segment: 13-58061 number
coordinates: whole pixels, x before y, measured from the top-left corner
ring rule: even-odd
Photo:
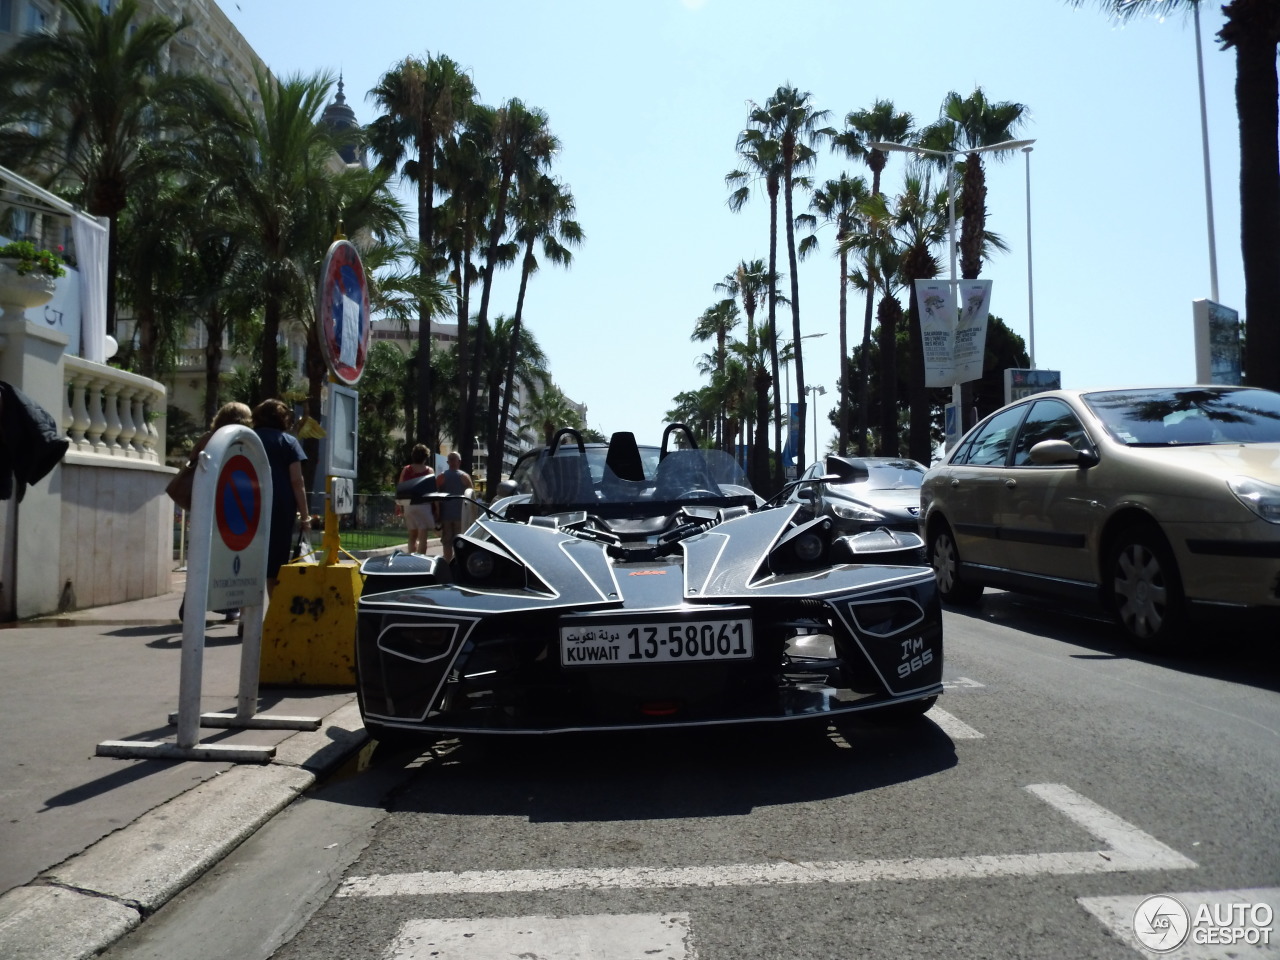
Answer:
[[[585,624],[581,626],[561,627],[562,662],[567,666],[606,663],[653,663],[749,659],[754,655],[750,618],[670,622]]]

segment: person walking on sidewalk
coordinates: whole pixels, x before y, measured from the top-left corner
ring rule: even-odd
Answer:
[[[303,532],[310,531],[311,523],[301,467],[306,456],[299,441],[288,432],[292,417],[288,406],[280,399],[267,399],[253,409],[253,427],[262,441],[270,468],[272,484],[272,514],[270,520],[267,560],[267,593],[269,599],[278,581],[279,567],[288,562],[296,517]]]
[[[430,530],[435,526],[434,511],[431,502],[411,502],[404,509],[408,540],[409,553],[426,553]],[[432,475],[434,471],[427,463],[429,451],[426,445],[419,443],[412,448],[409,464],[404,467],[399,475],[398,484],[407,481]]]
[[[449,494],[451,498],[440,503],[441,519],[441,543],[443,555],[446,562],[451,561],[453,556],[453,539],[462,532],[463,520],[463,512],[466,505],[462,499],[453,499],[462,497],[466,491],[473,488],[472,478],[461,469],[461,457],[456,451],[448,453],[447,462],[447,469],[437,476],[437,489]]]

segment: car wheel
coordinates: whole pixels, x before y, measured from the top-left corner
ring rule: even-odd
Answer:
[[[1112,546],[1107,567],[1112,608],[1122,628],[1137,647],[1151,653],[1170,653],[1180,650],[1183,637],[1183,597],[1175,560],[1163,536],[1155,528],[1138,526],[1123,531]]]
[[[955,605],[973,604],[981,598],[983,587],[964,581],[960,571],[960,559],[953,533],[947,524],[939,523],[931,533],[928,549],[929,564],[934,568],[940,598],[947,603]]]

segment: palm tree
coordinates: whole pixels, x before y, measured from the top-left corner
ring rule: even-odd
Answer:
[[[437,160],[443,146],[469,111],[476,94],[474,84],[457,63],[445,55],[422,58],[408,57],[385,74],[371,93],[384,114],[370,123],[370,143],[384,169],[400,169],[401,175],[417,185],[417,217],[420,252],[418,260],[419,274],[424,280],[437,272],[429,254],[435,243],[434,201],[437,188]],[[421,359],[417,387],[416,431],[419,442],[429,442],[432,436],[430,356],[431,352],[430,311],[426,303],[421,304],[418,316],[418,354]]]
[[[842,457],[847,452],[849,436],[849,414],[853,393],[844,370],[849,358],[847,331],[848,240],[859,225],[860,207],[868,198],[866,182],[860,177],[852,178],[842,172],[837,180],[828,180],[825,185],[815,190],[810,205],[815,214],[836,228],[836,253],[839,269],[839,349],[841,360],[841,391],[837,450]],[[818,248],[817,217],[812,214],[801,214],[796,221],[816,231],[800,241],[799,252],[802,259],[810,252]],[[867,454],[865,391],[859,390],[858,453],[863,456]],[[859,382],[864,385],[868,379],[866,367],[871,332],[869,316],[864,326],[859,366]]]
[[[1240,141],[1241,246],[1245,283],[1245,373],[1248,384],[1280,391],[1280,318],[1274,308],[1280,301],[1280,158],[1277,104],[1280,88],[1277,72],[1277,52],[1280,45],[1280,6],[1270,0],[1231,0],[1221,7],[1226,19],[1218,35],[1224,47],[1236,49],[1236,102]],[[1098,6],[1121,20],[1152,13],[1163,17],[1172,10],[1191,10],[1198,19],[1199,0],[1097,0]],[[1081,6],[1086,0],[1067,0],[1074,6]]]
[[[548,382],[542,389],[531,394],[522,408],[521,429],[535,431],[543,444],[549,444],[556,431],[562,427],[582,428],[582,419],[558,387]]]
[[[932,445],[929,433],[930,409],[928,391],[925,385],[925,371],[919,319],[919,309],[914,280],[937,277],[940,263],[932,250],[945,239],[947,227],[947,196],[945,188],[934,192],[928,179],[907,175],[902,193],[894,201],[892,212],[893,229],[901,249],[900,277],[909,290],[908,330],[911,355],[909,385],[910,419],[909,456],[923,463],[932,462]]]
[[[477,317],[475,348],[477,356],[483,355],[488,348],[485,342],[489,334],[488,317],[494,274],[499,259],[498,248],[507,227],[507,210],[513,181],[530,179],[547,166],[560,144],[549,128],[547,114],[536,108],[529,108],[514,97],[497,110],[493,140],[496,176],[494,212],[491,220],[481,290],[481,301]],[[499,444],[498,409],[490,408],[486,434],[489,450]],[[469,430],[459,438],[464,462],[470,462],[473,450],[473,433]],[[473,365],[468,396],[477,396],[481,380],[479,365]],[[464,421],[468,406],[464,404]]]
[[[691,341],[696,342],[704,342],[714,339],[716,345],[711,358],[711,368],[707,372],[715,376],[724,377],[727,359],[726,344],[729,335],[736,326],[740,318],[738,307],[733,299],[725,299],[718,302],[704,311],[695,323]],[[717,435],[714,442],[721,446],[726,440],[723,428],[726,417],[722,415],[716,422]]]
[[[966,98],[953,91],[944,99],[940,120],[921,131],[921,145],[935,151],[968,151],[963,162],[958,165],[962,170],[961,183],[956,199],[961,212],[959,244],[960,276],[965,279],[978,278],[988,248],[1003,246],[999,241],[992,245],[986,226],[986,192],[983,155],[975,150],[1011,140],[1020,126],[1027,107],[1013,102],[990,102],[980,87]],[[961,401],[958,419],[961,433],[973,424],[965,412],[972,408],[972,383],[961,383]],[[947,157],[926,155],[930,161],[943,168],[947,166]],[[1009,155],[1004,150],[985,154],[1003,160]]]
[[[52,171],[40,179],[62,185],[79,196],[89,214],[108,218],[107,334],[115,336],[119,245],[119,219],[136,187],[146,148],[179,147],[194,118],[210,123],[226,115],[222,100],[206,78],[164,70],[167,45],[187,24],[156,16],[137,23],[138,0],[122,0],[107,14],[102,4],[88,0],[64,0],[63,5],[75,26],[71,31],[33,33],[18,41],[0,61],[0,163],[25,172]],[[32,133],[30,123],[38,124],[38,133]]]
[[[880,299],[876,312],[879,323],[880,394],[878,400],[881,414],[878,432],[880,455],[898,456],[898,440],[896,331],[903,311],[897,299],[903,255],[899,242],[892,232],[893,218],[883,193],[876,193],[861,204],[862,232],[852,234],[847,241],[851,249],[858,251],[863,265],[851,273],[850,280],[857,289],[866,293],[869,304],[878,293]],[[870,375],[861,382],[860,406],[870,412]],[[869,374],[864,360],[870,353],[870,334],[864,336],[859,369]]]
[[[733,212],[740,212],[749,197],[752,182],[762,182],[769,201],[770,211],[768,268],[763,275],[768,279],[765,291],[768,295],[768,323],[764,334],[769,352],[772,384],[780,383],[776,315],[778,301],[777,246],[777,205],[782,173],[779,142],[767,138],[759,128],[751,126],[738,135],[737,150],[743,162],[743,169],[731,171],[725,178],[727,185],[733,188],[727,202]],[[781,433],[782,414],[780,394],[775,387],[773,408],[774,450],[779,452],[772,484],[778,489],[784,484],[780,452],[782,448]],[[753,478],[757,490],[765,491],[766,485]]]
[[[871,195],[881,197],[881,175],[888,161],[888,153],[870,146],[879,142],[910,143],[915,135],[914,119],[910,113],[897,112],[892,101],[880,99],[870,109],[849,112],[845,118],[845,129],[832,138],[832,148],[850,158],[863,161],[872,172]],[[863,359],[860,364],[862,407],[866,408],[869,377],[865,367],[872,321],[875,284],[871,283],[865,288],[866,296],[864,318]],[[896,383],[896,368],[890,365],[893,361],[893,349],[881,352],[881,383]],[[866,424],[860,409],[858,429],[860,439],[866,435]],[[864,260],[867,277],[875,271],[874,265]],[[896,418],[891,430],[896,446]],[[882,421],[882,442],[885,434]]]
[[[437,248],[450,265],[450,279],[454,285],[459,319],[453,378],[457,397],[466,397],[470,388],[471,354],[470,291],[480,274],[473,257],[493,208],[493,185],[496,179],[492,144],[497,112],[495,108],[474,103],[459,134],[445,143],[440,171],[442,183],[449,195],[440,208]],[[450,421],[452,435],[457,438],[473,434],[471,404],[458,403],[456,419]]]
[[[798,469],[803,469],[805,458],[805,431],[807,406],[801,340],[800,307],[795,236],[794,193],[797,185],[807,189],[810,182],[799,173],[815,163],[816,155],[813,145],[820,137],[836,135],[833,129],[819,126],[829,114],[828,110],[815,111],[810,104],[811,94],[787,85],[779,87],[763,106],[752,109],[751,120],[771,139],[779,144],[778,154],[782,168],[781,173],[791,291],[791,308],[799,416],[796,448]]]
[[[959,244],[961,278],[972,279],[980,275],[985,250],[986,222],[986,192],[983,153],[975,152],[977,148],[987,147],[1013,139],[1022,123],[1027,107],[1011,102],[990,102],[981,88],[977,88],[966,98],[953,91],[946,96],[941,111],[941,119],[923,130],[920,138],[922,146],[937,151],[967,151],[962,167],[963,173],[957,201],[962,212]],[[1007,159],[1008,151],[994,151],[984,155],[999,160]],[[947,162],[945,157],[929,156],[932,161],[944,168]]]
[[[227,172],[222,185],[236,193],[237,205],[232,227],[250,242],[265,310],[261,345],[262,397],[278,397],[281,384],[278,337],[284,317],[307,318],[315,313],[316,238],[328,238],[339,225],[317,201],[328,190],[328,163],[338,145],[332,130],[318,122],[333,78],[322,73],[307,77],[296,73],[277,80],[260,67],[256,73],[260,103],[254,104],[248,92],[236,90],[246,129],[238,165]]]
[[[576,208],[572,194],[560,183],[547,175],[539,173],[532,178],[520,180],[517,200],[515,240],[524,246],[520,283],[511,339],[516,348],[509,350],[506,366],[500,410],[497,449],[489,449],[489,489],[495,490],[500,479],[506,436],[506,428],[523,331],[522,320],[524,303],[529,279],[539,266],[534,250],[535,244],[540,244],[545,258],[550,262],[567,268],[571,265],[573,256],[567,245],[578,246],[585,237],[581,227],[573,217]]]
[[[741,354],[747,363],[755,396],[754,438],[748,437],[749,454],[747,472],[754,488],[763,492],[769,485],[767,428],[769,421],[769,391],[775,381],[769,375],[767,365],[772,358],[776,370],[776,339],[771,343],[755,324],[755,315],[761,299],[776,288],[776,281],[768,271],[763,260],[756,259],[751,261],[740,261],[736,270],[715,285],[714,289],[727,295],[730,300],[741,299],[746,321],[746,340],[742,343]]]

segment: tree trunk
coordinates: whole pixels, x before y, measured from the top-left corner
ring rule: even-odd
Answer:
[[[1240,136],[1241,245],[1245,283],[1245,376],[1249,385],[1280,391],[1280,318],[1275,311],[1280,299],[1280,150],[1277,146],[1277,18],[1274,5],[1260,0],[1235,0],[1223,8],[1229,19],[1221,35],[1236,46],[1236,96]]]
[[[805,468],[805,448],[806,426],[808,409],[803,364],[800,317],[799,288],[796,253],[794,239],[793,193],[789,168],[784,183],[786,230],[790,277],[793,345],[797,387],[798,419],[796,446],[797,458],[796,463],[797,477]]]
[[[932,446],[929,434],[930,411],[928,390],[926,386],[924,361],[919,320],[919,307],[914,281],[910,285],[909,311],[907,316],[910,350],[910,373],[909,382],[910,418],[909,457],[927,465],[931,462]]]
[[[208,339],[204,353],[205,365],[205,381],[206,385],[204,403],[205,424],[211,424],[220,406],[220,371],[223,354],[222,339],[225,320],[219,307],[213,305],[210,309],[208,322],[206,328]]]
[[[896,299],[886,297],[882,299],[879,307],[881,371],[880,396],[880,445],[878,453],[882,456],[896,457],[901,455],[898,426],[898,411],[899,382],[897,358],[897,337],[902,308]]]

